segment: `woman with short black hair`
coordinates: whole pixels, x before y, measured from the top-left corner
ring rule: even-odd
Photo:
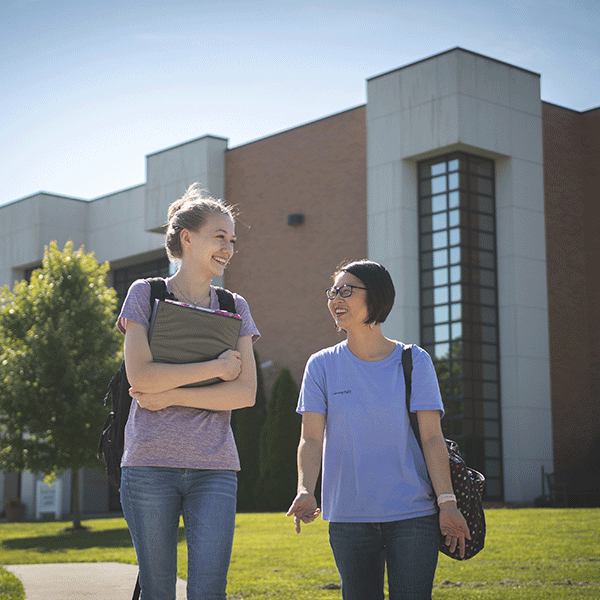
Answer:
[[[392,309],[396,292],[389,272],[379,263],[363,260],[344,264],[334,274],[334,285],[326,290],[329,309],[338,331],[346,332],[346,340],[311,356],[306,366],[297,410],[302,416],[302,430],[298,453],[298,492],[287,514],[294,517],[296,532],[300,532],[301,523],[311,523],[320,514],[314,492],[322,462],[322,496],[323,518],[329,521],[329,538],[342,583],[343,600],[382,600],[385,568],[387,564],[390,600],[406,599],[422,600],[431,598],[433,580],[437,564],[439,531],[446,535],[446,543],[464,553],[465,538],[470,539],[467,523],[457,507],[450,476],[448,454],[440,423],[444,410],[434,367],[428,353],[413,345],[411,410],[417,414],[423,449],[422,453],[412,432],[405,402],[405,386],[401,358],[404,344],[384,337],[380,327]]]

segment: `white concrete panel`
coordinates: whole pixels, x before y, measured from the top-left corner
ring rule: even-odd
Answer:
[[[543,164],[542,128],[541,117],[536,116],[522,111],[512,110],[510,113],[510,152],[507,153],[513,157],[518,158],[539,164]]]
[[[400,160],[401,156],[401,141],[404,134],[400,127],[400,113],[395,113],[370,121],[367,130],[367,163],[368,167],[376,166]]]
[[[367,168],[367,195],[371,198],[373,198],[373,202],[369,203],[367,207],[367,215],[376,214],[393,210],[398,204],[400,197],[400,193],[397,184],[395,186],[395,167],[397,163],[388,162]]]
[[[505,64],[494,61],[482,56],[476,55],[469,52],[458,51],[456,55],[457,65],[457,89],[458,93],[483,100],[504,107],[510,107],[510,93],[509,88],[511,67]]]
[[[400,120],[401,138],[401,154],[402,158],[420,155],[439,148],[450,146],[459,142],[458,97],[453,95],[435,99],[431,101],[402,111]]]
[[[510,104],[511,108],[531,114],[541,118],[542,107],[540,89],[540,75],[517,68],[510,68],[509,77]]]
[[[506,302],[502,302],[503,298],[501,293],[499,293],[499,331],[500,347],[501,365],[505,359],[512,357],[516,357],[517,353],[517,309],[512,303]],[[514,372],[515,365],[510,364]]]
[[[549,361],[549,344],[548,321],[548,314],[546,310],[524,307],[516,307],[517,336],[517,355],[521,357],[540,358]]]
[[[510,139],[510,109],[504,106],[466,95],[460,94],[458,98],[458,141],[483,150],[500,154],[509,154],[511,146]]]
[[[504,482],[505,501],[513,503],[530,503],[536,498],[542,494],[542,488],[541,467],[544,463],[547,471],[552,471],[552,461],[546,463],[521,459],[508,459],[504,458],[504,467],[505,478]]]
[[[543,214],[545,212],[544,195],[544,182],[543,166],[542,162],[537,163],[530,160],[522,160],[514,157],[511,161],[512,165],[511,170],[512,179],[511,188],[512,206],[529,210],[533,210]],[[540,146],[542,144],[540,136]]]
[[[435,99],[456,95],[457,91],[457,53],[450,52],[438,56],[432,59],[422,61],[399,70],[399,88],[398,109],[402,111],[414,107],[429,103]]]
[[[533,461],[538,461],[541,467],[541,461],[545,461],[552,457],[551,435],[547,435],[551,430],[551,414],[549,410],[543,410],[528,408],[507,407],[503,406],[502,413],[503,438],[504,454],[506,459],[521,459]]]
[[[367,92],[368,98],[366,108],[366,117],[367,121],[379,118],[397,112],[399,107],[400,87],[400,71],[395,71],[386,75],[369,80],[367,84]]]
[[[515,257],[514,264],[514,279],[512,284],[515,288],[515,302],[519,307],[539,309],[545,311],[547,320],[548,298],[546,264],[544,261],[532,260],[520,257]]]
[[[519,393],[518,397],[515,396],[503,397],[502,405],[507,408],[511,408],[520,406],[524,408],[530,408],[536,410],[551,411],[551,395],[548,360],[543,358],[518,357],[515,375],[517,382]]]

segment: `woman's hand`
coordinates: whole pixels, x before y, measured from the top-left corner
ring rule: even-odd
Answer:
[[[145,393],[138,391],[130,387],[129,392],[130,396],[137,401],[140,407],[152,411],[156,411],[161,410],[169,406],[167,399],[167,393],[163,392],[155,393]]]
[[[299,492],[293,502],[285,516],[290,516],[294,515],[294,521],[296,533],[300,534],[301,528],[300,522],[307,524],[313,522],[322,511],[317,506],[317,502],[315,496],[306,492]]]
[[[439,519],[441,532],[445,537],[445,543],[453,553],[458,544],[459,550],[459,556],[464,559],[465,551],[465,539],[471,539],[470,532],[466,521],[454,502],[443,502],[440,507]]]
[[[234,350],[228,349],[220,355],[217,359],[222,370],[221,379],[225,381],[233,381],[240,375],[242,367],[241,353]]]

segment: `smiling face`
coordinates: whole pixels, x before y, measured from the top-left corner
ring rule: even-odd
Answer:
[[[234,246],[236,241],[234,220],[228,215],[221,213],[211,213],[205,223],[196,231],[182,230],[181,235],[183,252],[182,261],[191,261],[194,267],[210,277],[217,276],[222,276],[227,265],[234,253]]]
[[[367,296],[367,291],[362,289],[353,288],[351,296],[346,298],[342,298],[339,293],[334,300],[328,300],[328,308],[338,328],[345,330],[347,332],[358,327],[368,327],[365,323],[368,317]],[[336,277],[334,281],[334,286],[339,287],[346,285],[365,287],[364,283],[357,277],[347,272],[342,271]]]

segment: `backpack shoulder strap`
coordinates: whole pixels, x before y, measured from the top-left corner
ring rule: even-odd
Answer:
[[[160,277],[155,277],[153,278],[147,278],[147,280],[150,284],[151,288],[150,299],[151,314],[154,307],[154,303],[156,299],[163,300],[166,298],[174,299],[173,293],[167,292],[165,279]]]
[[[236,313],[235,301],[233,295],[230,291],[225,289],[221,287],[215,286],[215,290],[217,294],[219,300],[219,304],[221,309],[231,313]]]
[[[412,388],[412,344],[404,346],[402,353],[402,364],[405,381],[405,387],[406,407],[412,429],[419,446],[422,448],[420,435],[417,417],[415,413],[411,412],[410,407],[410,400]]]

